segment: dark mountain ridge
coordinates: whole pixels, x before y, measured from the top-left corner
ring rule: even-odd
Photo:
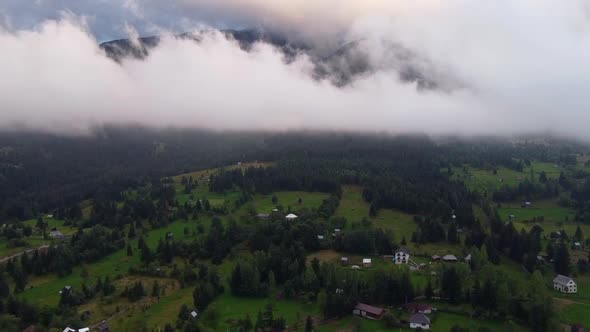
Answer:
[[[313,77],[318,80],[327,79],[335,85],[340,87],[348,85],[358,79],[380,71],[388,71],[397,74],[400,81],[411,84],[415,84],[418,89],[437,89],[445,86],[438,75],[435,75],[433,68],[429,63],[410,50],[399,44],[391,44],[384,47],[386,54],[376,61],[371,55],[371,46],[363,39],[349,42],[342,45],[331,52],[326,56],[320,56],[312,44],[299,41],[295,42],[283,35],[262,30],[247,29],[241,30],[226,29],[221,31],[226,37],[237,41],[243,50],[250,51],[253,45],[258,42],[271,44],[283,53],[286,62],[290,62],[299,54],[307,54],[315,66]],[[129,57],[143,59],[149,55],[150,50],[158,46],[161,40],[161,36],[150,36],[148,37],[141,37],[136,40],[122,39],[105,42],[99,45],[111,59],[117,62]],[[185,33],[174,36],[177,38],[193,40],[198,43],[206,31],[195,33]]]

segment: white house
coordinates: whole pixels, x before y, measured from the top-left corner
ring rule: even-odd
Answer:
[[[372,259],[370,258],[363,258],[362,263],[364,267],[370,267],[372,262]]]
[[[409,262],[410,256],[410,250],[404,247],[400,247],[397,251],[395,251],[393,260],[395,264],[406,264]]]
[[[419,328],[423,330],[429,330],[430,328],[430,320],[427,316],[422,313],[416,313],[410,317],[410,328],[415,329]]]
[[[293,220],[297,218],[298,218],[298,216],[292,213],[288,214],[285,218],[288,220]]]
[[[557,275],[553,280],[554,288],[555,290],[559,290],[563,293],[577,293],[577,285],[575,281],[571,278],[566,276],[561,275]]]

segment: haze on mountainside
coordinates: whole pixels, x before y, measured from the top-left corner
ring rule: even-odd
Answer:
[[[521,134],[547,132],[590,139],[585,126],[590,120],[587,78],[590,74],[590,2],[579,0],[557,2],[548,0],[476,2],[404,1],[323,1],[319,4],[305,0],[284,2],[229,0],[225,1],[177,0],[165,8],[156,0],[101,1],[45,0],[25,4],[17,0],[8,0],[1,10],[0,49],[0,126],[5,129],[24,128],[60,133],[82,133],[99,124],[137,124],[156,127],[192,127],[214,129],[269,130],[318,129],[400,133],[421,131],[430,134]],[[109,39],[129,38],[142,56],[127,56],[99,44]],[[155,44],[144,46],[138,36],[160,36]],[[239,31],[253,32],[245,42]]]

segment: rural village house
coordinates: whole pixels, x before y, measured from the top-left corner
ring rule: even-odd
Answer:
[[[409,303],[404,306],[406,310],[407,310],[414,313],[419,313],[428,314],[432,313],[433,309],[432,306],[428,305],[429,304],[420,303],[412,302],[414,303]]]
[[[395,251],[393,260],[395,264],[406,264],[409,262],[410,256],[410,252],[408,248],[402,247]]]
[[[353,314],[359,316],[371,319],[380,320],[386,312],[386,310],[361,303],[359,303],[354,307],[353,312]]]
[[[430,320],[427,316],[422,313],[416,313],[411,316],[410,321],[410,328],[414,329],[418,329],[419,328],[423,330],[429,330],[430,328]]]
[[[566,276],[561,275],[557,275],[553,280],[554,288],[555,290],[559,290],[563,293],[576,293],[577,291],[577,285],[575,281],[571,278]]]
[[[457,262],[458,260],[456,256],[449,254],[444,256],[443,255],[442,260],[445,262]]]

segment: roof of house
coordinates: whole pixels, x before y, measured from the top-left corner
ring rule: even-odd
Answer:
[[[436,260],[436,259],[440,259],[441,257],[437,255],[433,255],[431,258],[431,259]]]
[[[416,313],[411,316],[410,321],[412,323],[419,324],[423,325],[430,324],[430,320],[427,316],[422,313]]]
[[[457,257],[453,255],[449,254],[442,257],[442,259],[446,261],[456,261],[457,259]]]
[[[385,310],[381,308],[376,307],[361,303],[359,303],[353,308],[359,310],[376,315],[381,315]]]
[[[103,321],[97,328],[98,331],[102,332],[106,332],[110,331],[108,323],[105,321]]]
[[[367,263],[371,263],[372,261],[372,259],[370,258],[363,258],[363,264]]]
[[[62,331],[65,332],[76,332],[76,330],[69,327],[67,327]]]
[[[193,310],[190,314],[193,318],[195,318],[199,315],[198,314],[197,312]]]
[[[257,217],[262,218],[266,218],[270,216],[269,214],[265,213],[261,213],[257,214]]]
[[[472,257],[471,254],[468,254],[465,258],[466,261],[470,261]]]
[[[289,219],[294,219],[298,217],[298,216],[292,213],[289,214],[285,217]]]
[[[35,332],[36,329],[34,325],[31,325],[29,326],[21,332]]]
[[[323,240],[324,238],[324,236],[322,235],[317,235],[317,237],[319,240]]]
[[[88,332],[90,330],[89,327],[84,327],[86,328],[81,328],[77,331],[80,332]]]
[[[348,257],[341,257],[341,260],[344,261],[348,261]]]
[[[51,231],[49,235],[52,236],[59,236],[64,235],[58,230],[54,230],[56,231]]]
[[[553,280],[553,282],[559,284],[563,285],[567,285],[570,281],[573,281],[573,279],[569,277],[558,274]]]
[[[414,303],[409,303],[405,305],[405,308],[408,310],[419,311],[423,311],[432,310],[432,306],[428,305],[429,304],[420,303],[412,302]]]
[[[410,253],[409,249],[405,247],[401,247],[394,252],[396,253],[401,252],[409,255]]]

